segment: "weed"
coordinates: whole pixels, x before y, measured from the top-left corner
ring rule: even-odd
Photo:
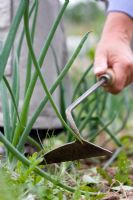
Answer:
[[[115,179],[120,182],[124,184],[131,185],[131,183],[132,183],[130,178],[129,177],[130,172],[131,168],[131,162],[127,157],[125,152],[121,152],[119,156],[116,165],[117,163],[117,168],[118,168],[115,175]]]
[[[112,183],[112,179],[108,173],[107,172],[107,171],[102,168],[97,168],[97,171],[102,177],[103,178],[108,181],[109,185],[113,184]]]

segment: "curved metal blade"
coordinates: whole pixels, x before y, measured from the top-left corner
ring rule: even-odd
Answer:
[[[50,151],[44,155],[44,161],[40,164],[47,164],[58,163],[67,161],[71,161],[88,158],[92,157],[107,156],[105,155],[111,156],[112,152],[110,152],[110,151],[86,141],[82,140],[82,144],[81,142],[76,140],[76,141],[68,143],[62,146]]]

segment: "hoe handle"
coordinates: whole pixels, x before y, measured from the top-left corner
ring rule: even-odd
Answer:
[[[106,73],[106,74],[101,75],[98,79],[99,81],[103,79],[105,80],[105,82],[101,85],[105,87],[108,86],[112,85],[115,81],[115,75],[112,69],[109,68]]]
[[[70,125],[70,126],[74,132],[73,132],[76,137],[77,139],[77,137],[81,140],[83,139],[76,125],[72,115],[72,111],[85,99],[89,96],[96,90],[101,86],[105,86],[113,84],[114,80],[115,82],[115,77],[113,72],[112,70],[108,70],[106,74],[104,74],[101,76],[100,76],[98,81],[89,89],[83,94],[75,101],[66,109],[66,114],[68,121]]]

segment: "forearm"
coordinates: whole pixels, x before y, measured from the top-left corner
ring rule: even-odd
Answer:
[[[101,40],[102,39],[108,39],[109,41],[110,37],[114,37],[114,39],[116,38],[117,40],[117,37],[121,37],[122,35],[122,39],[126,42],[130,43],[132,38],[133,32],[133,19],[127,15],[123,13],[119,12],[110,12],[107,17],[105,25],[103,31]]]
[[[113,12],[115,11],[108,13],[108,15],[106,21],[100,41],[97,47],[95,55],[94,68],[94,73],[98,76],[103,74],[107,72],[108,68],[110,68],[113,70],[115,77],[115,81],[113,85],[109,86],[108,86],[107,90],[112,93],[115,94],[119,93],[122,89],[132,82],[133,82],[133,53],[130,47],[131,39],[132,39],[133,27],[133,21],[131,17],[130,17],[126,14],[122,12]]]

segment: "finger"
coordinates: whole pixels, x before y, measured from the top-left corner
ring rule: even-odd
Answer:
[[[100,52],[100,53],[97,52],[95,57],[94,64],[94,74],[97,76],[101,75],[105,73],[106,73],[108,67],[107,63],[107,59],[106,55]]]
[[[115,76],[115,80],[113,84],[113,85],[110,86],[105,89],[113,94],[117,94],[122,91],[125,86],[126,82],[126,73],[125,69],[122,65],[121,63],[116,63],[115,65],[114,63],[113,69]]]

